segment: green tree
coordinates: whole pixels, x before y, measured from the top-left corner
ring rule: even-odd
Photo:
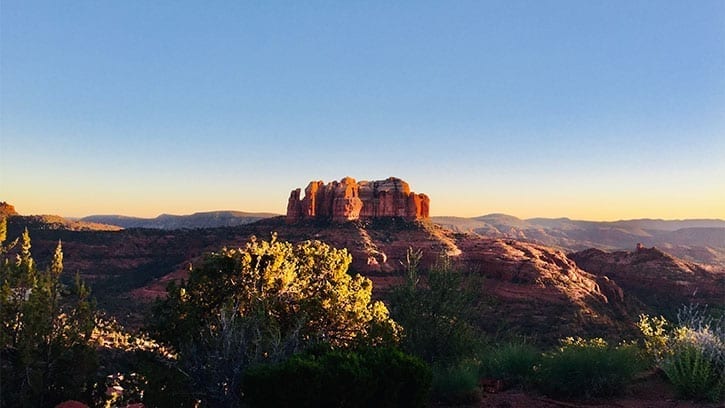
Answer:
[[[392,288],[390,295],[391,316],[403,326],[403,337],[401,343],[404,350],[432,364],[453,365],[476,355],[480,337],[475,325],[479,302],[481,281],[478,277],[466,275],[453,269],[448,259],[444,256],[423,277],[419,276],[418,267],[422,254],[409,248],[405,265],[407,275],[405,284]]]
[[[62,273],[63,269],[63,261],[62,242],[59,240],[54,253],[51,263],[50,268],[50,272],[53,276],[57,277]]]
[[[7,219],[4,217],[0,217],[0,246],[6,240],[7,234]]]
[[[94,351],[88,344],[94,324],[94,308],[87,289],[78,278],[72,296],[63,296],[63,287],[59,280],[62,269],[62,249],[59,241],[50,269],[38,272],[30,251],[31,242],[27,228],[21,236],[21,247],[15,263],[4,260],[0,266],[0,341],[2,392],[0,397],[3,406],[51,406],[65,399],[89,397],[96,366]]]
[[[352,258],[345,249],[340,250],[318,241],[309,241],[298,244],[277,241],[274,235],[270,241],[252,239],[241,249],[227,249],[206,255],[203,261],[191,270],[188,282],[169,286],[166,297],[155,305],[152,332],[178,349],[182,368],[191,376],[199,390],[216,405],[233,405],[240,397],[233,392],[238,388],[245,368],[253,363],[282,361],[294,353],[322,342],[338,348],[362,343],[375,344],[395,341],[400,327],[389,317],[385,304],[371,301],[372,282],[360,275],[350,276],[347,271]]]

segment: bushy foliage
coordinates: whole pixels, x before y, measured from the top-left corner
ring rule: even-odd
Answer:
[[[247,371],[244,379],[245,401],[254,407],[422,407],[427,401],[431,380],[430,369],[420,360],[392,348],[384,347],[376,347],[357,350],[330,350],[313,352],[297,355],[286,361],[275,365],[264,365],[253,368]]]
[[[66,399],[88,399],[93,386],[92,380],[97,366],[96,354],[88,343],[94,326],[94,304],[89,299],[90,292],[77,275],[74,287],[69,289],[60,283],[60,275],[63,270],[63,256],[60,242],[57,247],[50,265],[45,271],[38,271],[31,253],[31,241],[27,228],[20,238],[20,246],[14,262],[7,258],[11,246],[0,241],[0,373],[2,380],[2,392],[0,396],[3,406],[51,406]]]
[[[725,378],[721,369],[709,359],[704,350],[693,343],[684,343],[679,345],[677,350],[663,361],[661,368],[675,387],[679,395],[686,398],[705,399],[713,401],[721,401],[725,388]]]
[[[455,405],[470,404],[477,402],[482,398],[482,394],[479,384],[479,366],[476,360],[470,360],[466,361],[460,361],[455,364],[437,365],[433,367],[432,394],[435,400],[442,403]]]
[[[406,268],[405,283],[391,289],[389,300],[392,316],[403,328],[401,346],[403,350],[422,359],[432,366],[434,380],[433,392],[437,400],[453,402],[470,402],[480,397],[477,374],[478,368],[477,358],[482,346],[482,336],[474,323],[478,315],[479,297],[481,282],[476,276],[468,275],[453,269],[447,257],[442,256],[437,264],[421,276],[417,269],[423,253],[410,248],[402,265]]]
[[[545,393],[553,396],[572,397],[598,397],[615,395],[623,390],[625,385],[629,383],[637,372],[643,368],[636,345],[632,344],[624,344],[616,347],[608,345],[604,340],[599,338],[593,339],[568,338],[563,340],[560,348],[544,355],[536,375],[538,387]]]
[[[493,348],[484,353],[481,365],[481,376],[488,378],[492,378],[502,380],[507,387],[514,386],[529,386],[534,380],[535,370],[541,362],[542,356],[540,351],[534,346],[522,341],[506,343]]]
[[[174,408],[193,407],[197,405],[196,394],[189,384],[188,377],[177,368],[177,354],[142,333],[129,331],[113,319],[99,313],[91,338],[91,342],[97,350],[101,366],[97,373],[92,406],[123,406],[127,404],[142,403],[147,406],[163,408]]]
[[[481,282],[477,277],[466,275],[452,268],[447,258],[442,257],[439,262],[422,277],[418,274],[418,264],[422,256],[421,252],[409,249],[406,263],[406,282],[399,286],[392,288],[389,299],[392,317],[403,327],[402,349],[436,366],[455,365],[462,361],[476,357],[481,345],[481,336],[474,323],[477,315]]]
[[[704,399],[721,402],[725,396],[725,322],[721,319],[714,319],[707,314],[707,308],[690,305],[681,308],[677,315],[678,323],[672,326],[662,317],[640,316],[639,326],[643,335],[646,349],[655,362],[663,371],[675,387],[679,395],[685,398]]]
[[[277,241],[274,236],[270,242],[252,239],[241,249],[224,249],[220,252],[206,255],[203,261],[192,269],[188,281],[168,287],[167,297],[154,307],[152,331],[179,351],[179,366],[191,377],[196,388],[217,405],[234,405],[239,399],[238,391],[242,376],[248,366],[261,362],[272,363],[281,361],[313,345],[323,343],[338,347],[346,347],[362,344],[375,345],[396,342],[400,328],[390,317],[384,303],[371,301],[372,282],[360,275],[350,276],[347,272],[351,257],[346,250],[338,250],[318,241],[309,241],[298,244]]]

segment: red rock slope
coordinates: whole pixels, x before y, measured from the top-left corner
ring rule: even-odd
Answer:
[[[712,267],[706,267],[679,259],[656,248],[648,248],[638,245],[635,251],[625,251],[607,252],[597,249],[590,249],[570,254],[569,258],[573,260],[583,269],[600,276],[606,276],[616,281],[627,291],[635,294],[647,304],[656,309],[677,307],[683,303],[695,303],[725,306],[725,270]]]

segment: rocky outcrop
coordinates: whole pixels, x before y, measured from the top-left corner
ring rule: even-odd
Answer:
[[[654,247],[646,247],[641,244],[637,244],[634,251],[622,251],[608,252],[593,248],[567,255],[581,268],[596,275],[613,279],[626,291],[634,294],[645,303],[657,309],[676,307],[683,303],[722,304],[725,297],[725,270],[716,268],[707,267],[679,259]]]
[[[326,184],[322,181],[314,181],[309,183],[305,190],[303,199],[301,196],[301,189],[296,189],[291,192],[288,202],[286,219],[288,223],[293,223],[307,219],[324,219],[338,222],[385,217],[399,217],[409,220],[417,220],[429,218],[429,198],[424,194],[417,194],[411,191],[408,183],[398,178],[391,177],[385,180],[377,181],[363,181],[357,182],[354,178],[346,177],[339,181],[334,181]]]
[[[455,234],[456,242],[462,253],[458,260],[461,265],[486,277],[482,290],[498,304],[481,312],[485,317],[484,326],[492,331],[499,327],[507,327],[506,331],[527,335],[534,333],[542,339],[556,339],[579,333],[607,338],[616,333],[625,333],[632,329],[629,324],[637,312],[628,308],[623,289],[614,281],[584,271],[562,251],[536,244],[512,239],[490,239],[471,234]]]
[[[5,218],[18,215],[18,214],[13,205],[3,201],[4,202],[0,202],[0,218]]]

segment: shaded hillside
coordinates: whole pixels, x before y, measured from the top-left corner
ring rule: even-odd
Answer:
[[[569,258],[575,261],[582,269],[600,276],[606,276],[618,282],[626,291],[634,294],[648,305],[658,310],[670,309],[684,303],[693,303],[708,304],[718,307],[725,307],[725,268],[708,268],[679,259],[656,248],[639,247],[634,251],[625,251],[607,252],[596,249],[590,249],[570,254]]]
[[[116,231],[123,228],[113,225],[109,225],[101,223],[72,220],[56,215],[32,215],[26,216],[18,215],[14,215],[7,218],[9,228],[13,228],[17,226],[27,227],[34,230],[53,230],[76,231]]]
[[[34,230],[58,230],[81,231],[113,231],[121,229],[120,227],[96,222],[90,222],[70,219],[55,215],[31,215],[25,216],[18,213],[13,205],[3,201],[0,204],[0,218],[7,218],[8,228],[12,231],[21,229],[27,227]]]
[[[258,221],[262,219],[276,216],[278,214],[268,213],[252,213],[237,211],[213,211],[209,212],[199,212],[189,215],[177,215],[163,214],[153,218],[147,218],[131,217],[119,215],[93,215],[82,218],[81,221],[107,224],[114,225],[124,228],[176,229],[182,229],[228,227],[243,225]]]
[[[486,292],[492,296],[493,302],[489,307],[485,316],[489,331],[513,332],[546,339],[560,338],[568,333],[579,333],[607,337],[614,332],[621,333],[629,331],[633,317],[637,315],[639,302],[621,289],[615,281],[605,277],[599,277],[582,270],[561,251],[543,246],[510,239],[490,239],[467,234],[458,234],[456,242],[462,253],[458,262],[481,272],[487,278],[484,284]]]
[[[524,220],[501,214],[492,214],[474,218],[432,217],[432,221],[459,232],[470,232],[489,237],[512,238],[529,241],[570,251],[578,251],[592,247],[607,250],[620,250],[634,247],[637,243],[663,248],[674,255],[689,261],[725,267],[725,220],[652,220],[648,219],[607,222],[579,221],[566,218],[549,219],[545,218],[536,218]]]

